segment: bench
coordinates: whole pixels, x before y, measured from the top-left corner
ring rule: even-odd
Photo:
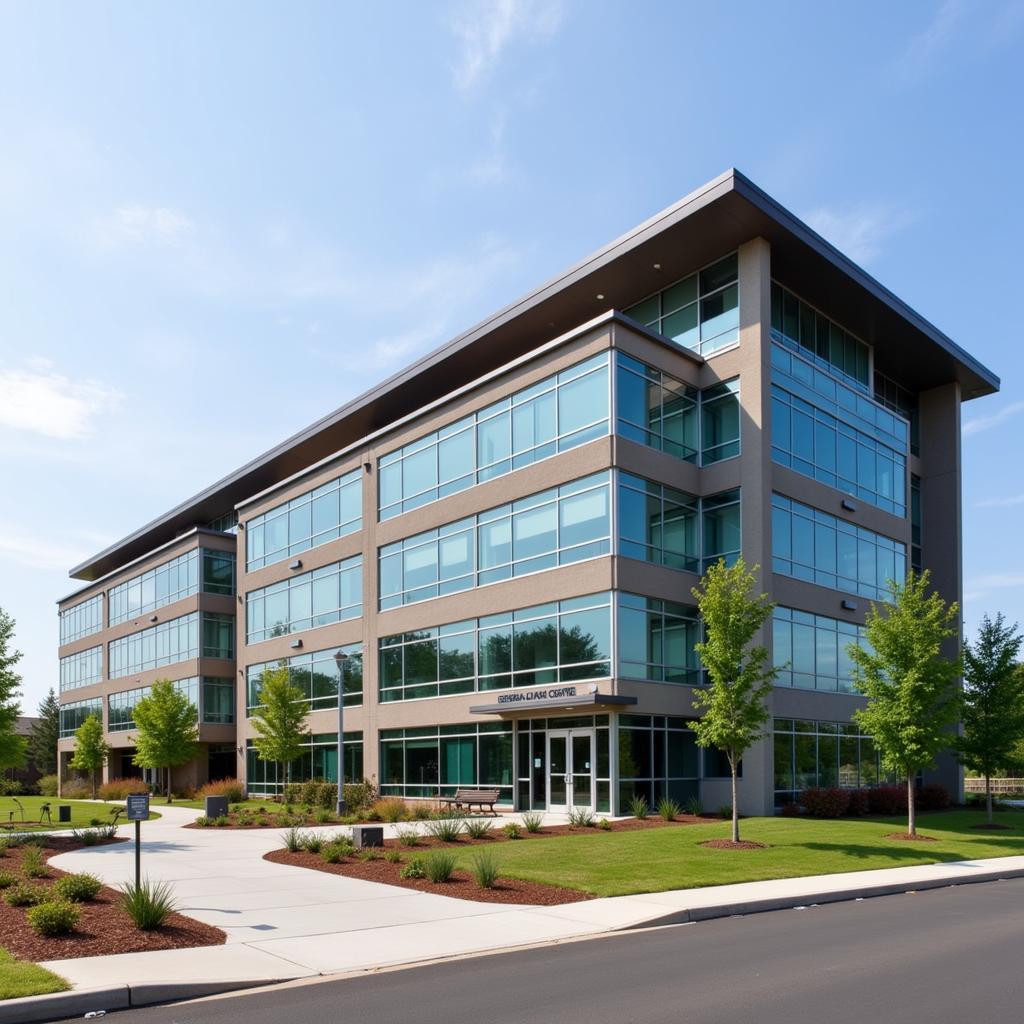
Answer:
[[[442,798],[441,802],[450,808],[465,809],[471,813],[473,805],[477,805],[482,813],[486,805],[491,814],[498,815],[493,806],[499,800],[499,789],[463,789],[459,788],[452,797]]]

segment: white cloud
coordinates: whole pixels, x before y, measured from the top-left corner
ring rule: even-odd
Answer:
[[[964,423],[962,427],[962,435],[971,436],[988,430],[1000,424],[1024,411],[1024,401],[1017,401],[988,416],[976,417]]]
[[[133,204],[121,207],[99,222],[100,241],[107,246],[136,245],[152,242],[165,243],[176,243],[193,232],[195,225],[186,215],[170,207]]]
[[[1014,589],[1024,588],[1024,572],[1006,572],[989,574],[970,579],[965,585],[964,594],[964,602],[973,601],[986,595],[993,590]]]
[[[454,73],[458,88],[469,89],[485,77],[500,61],[506,48],[516,40],[543,40],[551,37],[559,29],[564,11],[561,0],[462,0],[451,19],[451,27],[461,45],[460,59]]]
[[[843,210],[821,207],[808,213],[805,218],[808,224],[846,255],[858,263],[869,263],[880,254],[884,240],[906,227],[912,219],[908,211],[886,203],[860,202]]]
[[[1024,505],[1024,494],[1017,495],[999,498],[994,498],[981,501],[975,503],[975,507],[980,508],[1006,508]]]
[[[954,42],[958,34],[957,30],[966,11],[963,0],[945,0],[926,27],[920,32],[912,37],[903,53],[897,62],[897,73],[907,78],[916,76],[924,72],[944,49]]]
[[[13,562],[34,569],[47,571],[56,570],[64,572],[109,543],[111,538],[92,535],[79,537],[76,542],[64,542],[54,539],[52,534],[33,536],[20,531],[9,522],[0,527],[0,560]]]
[[[20,370],[0,370],[0,426],[63,440],[79,439],[91,435],[95,418],[120,400],[120,394],[114,389],[100,382],[88,379],[77,381],[54,371],[47,362],[36,360]]]

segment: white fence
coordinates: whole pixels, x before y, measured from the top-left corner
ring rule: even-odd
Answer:
[[[1019,793],[1024,791],[1024,778],[992,778],[991,783],[991,790],[993,794]],[[964,793],[984,793],[986,789],[984,778],[965,778],[964,783]]]

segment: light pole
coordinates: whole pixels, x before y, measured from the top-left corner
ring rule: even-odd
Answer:
[[[344,780],[344,694],[349,655],[339,649],[334,657],[339,669],[338,690],[337,725],[337,802],[336,811],[338,816],[345,816],[347,808],[343,790]]]

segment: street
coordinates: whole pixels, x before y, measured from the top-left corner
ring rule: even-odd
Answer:
[[[186,1004],[121,1012],[117,1024],[300,1024],[341,1019],[422,1024],[485,1021],[501,1024],[626,1022],[708,1024],[723,1022],[862,1024],[867,1021],[955,1024],[1018,1020],[1024,992],[1019,953],[1024,935],[1024,880],[1011,880],[757,915],[577,942],[338,981],[330,981]]]

